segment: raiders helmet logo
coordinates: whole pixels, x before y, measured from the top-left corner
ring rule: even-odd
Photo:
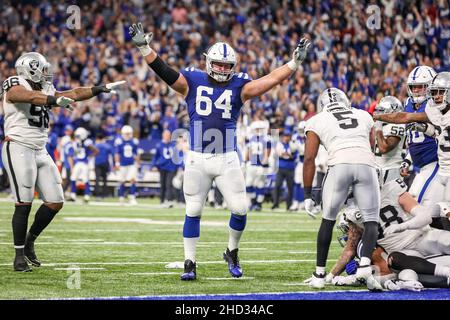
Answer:
[[[37,60],[33,60],[29,62],[29,65],[31,69],[32,70],[34,71],[38,69],[39,65],[39,61]]]

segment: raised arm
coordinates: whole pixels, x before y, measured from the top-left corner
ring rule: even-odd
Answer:
[[[150,48],[150,44],[153,38],[153,33],[145,34],[142,25],[143,24],[140,23],[134,24],[128,29],[133,42],[140,51],[145,60],[151,69],[165,82],[174,90],[184,96],[186,96],[189,90],[188,83],[184,76],[180,73],[169,66],[159,57],[155,51]]]
[[[241,97],[242,103],[249,99],[260,96],[271,89],[277,85],[282,83],[285,79],[289,78],[298,68],[305,58],[311,43],[308,39],[302,38],[299,43],[293,54],[292,60],[280,67],[274,70],[267,75],[255,80],[251,81],[244,86],[241,93]]]
[[[382,114],[374,114],[373,117],[374,120],[385,121],[383,122],[402,124],[416,122],[430,122],[425,112],[416,113],[402,112],[396,112],[398,113]]]
[[[99,86],[87,87],[80,87],[72,89],[67,91],[57,92],[55,94],[56,97],[60,97],[62,96],[67,97],[75,101],[81,101],[89,99],[102,93],[115,93],[114,89],[126,83],[127,81],[123,80]]]

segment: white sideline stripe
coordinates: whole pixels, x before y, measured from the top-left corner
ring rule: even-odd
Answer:
[[[255,278],[253,277],[244,277],[244,276],[239,278],[227,277],[207,277],[203,279],[207,280],[222,281],[231,281],[248,280],[252,280]]]
[[[70,265],[120,265],[148,265],[161,264],[165,265],[171,263],[170,261],[158,261],[136,262],[131,262],[127,261],[125,262],[63,262],[47,263],[43,263],[42,266],[46,267],[50,267]],[[316,262],[316,259],[287,259],[285,260],[241,260],[242,264],[256,264],[279,263],[288,263],[311,262]],[[213,264],[224,264],[224,260],[219,260],[217,261],[209,261],[197,262],[198,266]],[[10,266],[12,263],[2,263],[0,266]],[[329,259],[326,261],[336,261],[336,259]]]
[[[309,286],[309,283],[297,282],[293,282],[295,283],[284,283],[281,285],[288,286]]]
[[[68,268],[55,268],[52,270],[66,270],[70,271],[85,270],[105,270],[105,268],[99,267],[100,268],[91,267],[93,268],[87,267],[86,268],[80,267],[70,267]]]
[[[162,275],[178,275],[181,273],[177,272],[143,272],[141,273],[128,273],[131,275],[140,275],[144,276],[149,275],[149,276]]]
[[[66,217],[62,219],[66,221],[77,222],[103,222],[126,223],[138,223],[143,224],[164,225],[183,225],[185,221],[167,221],[155,220],[144,218],[126,218],[104,217]],[[226,222],[208,221],[203,221],[201,225],[210,226],[226,226],[227,224]]]
[[[75,242],[102,242],[105,240],[103,239],[70,239],[66,241]]]

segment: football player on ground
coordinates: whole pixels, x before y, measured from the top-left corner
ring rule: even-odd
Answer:
[[[137,205],[136,196],[136,185],[138,169],[140,162],[140,154],[138,146],[139,142],[137,138],[133,138],[133,128],[127,124],[121,128],[121,137],[118,137],[115,141],[115,169],[119,171],[119,180],[120,184],[119,189],[119,200],[120,204],[124,204],[125,188],[125,183],[130,182],[130,187],[128,195],[130,205]]]
[[[266,183],[266,180],[269,168],[269,158],[271,151],[271,139],[267,136],[269,127],[268,126],[268,122],[259,120],[252,122],[251,126],[252,135],[245,149],[246,151],[245,156],[247,165],[246,172],[246,190],[250,200],[250,210],[261,211],[264,198],[264,191]]]
[[[428,94],[429,98],[424,112],[410,113],[402,112],[393,114],[375,115],[375,117],[383,121],[395,123],[407,123],[418,122],[412,127],[416,130],[419,130],[429,137],[435,136],[438,143],[438,155],[439,165],[436,165],[432,175],[429,178],[424,188],[429,184],[427,193],[429,193],[430,202],[423,201],[422,203],[431,205],[441,201],[450,201],[450,132],[449,128],[450,124],[450,72],[441,72],[434,77],[428,87]],[[420,195],[418,200],[420,203]]]
[[[61,177],[55,164],[44,148],[48,138],[49,110],[53,107],[63,107],[70,108],[70,102],[86,100],[103,92],[107,93],[117,86],[126,82],[111,83],[101,86],[75,88],[69,91],[57,92],[52,83],[51,66],[44,56],[35,52],[28,52],[19,57],[15,65],[17,76],[10,77],[3,82],[3,106],[5,114],[5,143],[2,150],[2,156],[11,184],[12,191],[16,202],[12,222],[15,252],[14,271],[31,271],[27,260],[34,266],[40,266],[40,262],[36,256],[34,248],[34,243],[36,239],[52,220],[57,213],[63,207],[64,197],[61,182]],[[28,220],[36,186],[44,203],[40,206],[36,213],[34,221],[27,234]]]
[[[375,160],[381,171],[382,183],[401,178],[400,174],[400,170],[403,159],[402,155],[404,148],[406,134],[405,125],[399,124],[391,124],[379,121],[375,121],[375,133],[376,137],[374,150],[375,156]],[[390,96],[386,96],[379,101],[374,111],[375,114],[385,114],[398,112],[402,111],[402,104],[396,97]]]
[[[430,206],[421,205],[406,190],[406,184],[400,179],[385,183],[381,189],[381,205],[379,227],[379,238],[377,243],[380,247],[373,252],[373,261],[380,269],[380,275],[390,274],[387,266],[398,271],[405,269],[412,269],[421,275],[429,275],[423,279],[428,287],[432,281],[435,285],[445,279],[445,284],[450,276],[450,268],[448,268],[448,259],[444,264],[441,259],[437,261],[436,256],[449,255],[450,251],[450,232],[428,227],[432,217],[440,216],[448,219],[449,208],[448,203],[441,203]],[[347,207],[343,213],[344,220],[340,224],[348,236],[343,253],[327,276],[327,280],[338,285],[356,283],[356,278],[336,278],[346,267],[347,263],[357,255],[363,227],[362,218],[357,207]],[[435,276],[440,279],[434,279],[428,276]],[[383,254],[387,257],[382,258]]]
[[[190,67],[177,72],[165,63],[150,46],[154,34],[145,34],[141,23],[130,26],[130,35],[147,62],[157,75],[173,89],[184,97],[187,103],[190,120],[190,151],[186,157],[183,187],[186,201],[186,216],[183,231],[185,254],[185,267],[181,280],[196,280],[196,249],[200,234],[200,220],[205,200],[214,180],[231,212],[228,246],[223,256],[233,277],[241,277],[243,273],[238,258],[238,246],[246,223],[247,203],[244,178],[236,149],[236,124],[243,104],[250,99],[260,96],[293,75],[305,58],[310,44],[309,40],[302,38],[294,52],[291,60],[260,79],[252,80],[247,73],[235,73],[237,58],[235,51],[229,44],[222,42],[214,43],[206,53],[206,72]]]
[[[353,187],[354,197],[364,219],[364,232],[362,236],[362,250],[361,263],[357,271],[357,278],[366,281],[369,289],[380,289],[380,284],[373,278],[370,266],[372,252],[376,242],[378,232],[377,228],[380,201],[379,186],[374,156],[372,152],[373,140],[373,127],[374,123],[369,113],[358,109],[352,109],[350,102],[344,92],[336,88],[330,88],[322,92],[318,100],[318,114],[308,120],[306,126],[306,140],[303,177],[305,188],[305,211],[312,212],[315,203],[311,198],[312,185],[315,172],[315,160],[320,144],[324,146],[328,152],[328,173],[324,180],[322,193],[323,215],[317,239],[317,261],[310,285],[315,288],[323,288],[325,284],[325,268],[334,225],[338,213],[348,196],[350,187]]]

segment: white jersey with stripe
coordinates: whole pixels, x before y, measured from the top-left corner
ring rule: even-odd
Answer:
[[[3,105],[5,116],[5,136],[9,137],[14,141],[27,147],[34,149],[41,149],[45,148],[48,138],[49,122],[48,107],[33,105],[30,103],[14,103],[8,102],[6,98],[8,90],[14,86],[19,85],[30,91],[33,91],[31,85],[23,78],[19,76],[12,76],[5,80],[2,87],[4,91],[3,98]],[[54,95],[56,91],[53,85],[39,91],[47,95]]]
[[[377,141],[374,148],[375,158],[377,165],[383,170],[396,169],[400,168],[400,166],[403,160],[402,153],[403,155],[405,145],[406,133],[405,124],[397,124],[383,123],[382,128],[383,136],[386,138],[392,136],[400,138],[400,140],[397,146],[389,152],[382,154],[379,150]]]
[[[450,176],[450,112],[443,114],[436,108],[431,107],[429,102],[428,102],[425,109],[428,118],[436,128],[437,134],[436,138],[438,143],[438,154],[439,170],[439,174],[446,176]]]
[[[407,186],[401,179],[397,179],[384,184],[381,190],[381,200],[379,226],[378,244],[384,248],[389,253],[402,250],[414,243],[414,241],[422,235],[424,231],[423,229],[411,230],[406,230],[399,233],[395,233],[385,236],[383,232],[388,226],[395,224],[399,224],[412,218],[410,214],[404,211],[400,205],[398,200],[401,195],[407,191]]]
[[[370,133],[374,123],[369,113],[358,109],[341,109],[324,110],[307,121],[305,131],[310,131],[314,132],[319,136],[321,144],[324,146],[328,153],[328,166],[339,164],[365,164],[376,168],[375,158],[370,145]]]

